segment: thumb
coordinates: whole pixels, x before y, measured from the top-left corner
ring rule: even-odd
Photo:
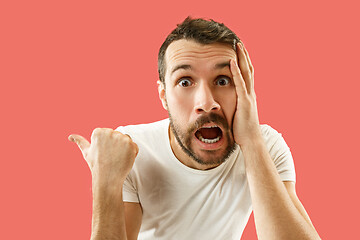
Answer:
[[[89,140],[88,142],[84,137],[83,137],[79,135],[75,134],[72,134],[67,138],[71,141],[77,144],[81,151],[82,151],[83,155],[84,153],[90,146]]]

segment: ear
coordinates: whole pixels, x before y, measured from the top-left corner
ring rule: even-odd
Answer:
[[[159,97],[162,103],[164,109],[167,110],[168,110],[167,108],[166,97],[165,92],[165,88],[164,83],[163,83],[159,80],[157,81],[158,87],[158,89]]]

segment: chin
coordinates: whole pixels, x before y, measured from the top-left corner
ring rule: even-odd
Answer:
[[[230,154],[225,152],[226,151],[212,150],[200,150],[200,153],[197,153],[195,157],[193,154],[192,158],[198,163],[202,165],[219,165],[226,161]]]

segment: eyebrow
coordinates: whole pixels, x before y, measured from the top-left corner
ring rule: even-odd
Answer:
[[[171,75],[176,71],[180,69],[184,69],[184,70],[193,68],[189,65],[187,64],[181,64],[183,65],[179,65],[175,66],[171,73]]]
[[[230,67],[230,61],[226,61],[228,62],[219,63],[215,65],[215,69],[221,69],[227,67],[231,68]]]
[[[191,65],[187,64],[183,64],[175,66],[173,70],[171,71],[171,75],[176,71],[182,69],[186,70],[189,69],[191,70],[192,69]],[[226,67],[229,67],[230,69],[230,63],[229,61],[225,61],[227,62],[217,63],[214,68],[215,69],[222,69]]]

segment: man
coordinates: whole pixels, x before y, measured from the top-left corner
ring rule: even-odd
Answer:
[[[92,172],[93,188],[93,214],[92,239],[240,239],[245,226],[253,209],[258,239],[320,239],[307,214],[295,192],[295,173],[291,153],[281,135],[269,126],[259,124],[254,86],[254,70],[248,53],[237,36],[225,26],[214,21],[187,18],[166,39],[159,51],[159,94],[163,107],[169,112],[169,118],[155,123],[121,127],[115,131],[111,129],[95,129],[91,137],[91,144],[80,135],[71,135],[69,139],[77,143]]]

